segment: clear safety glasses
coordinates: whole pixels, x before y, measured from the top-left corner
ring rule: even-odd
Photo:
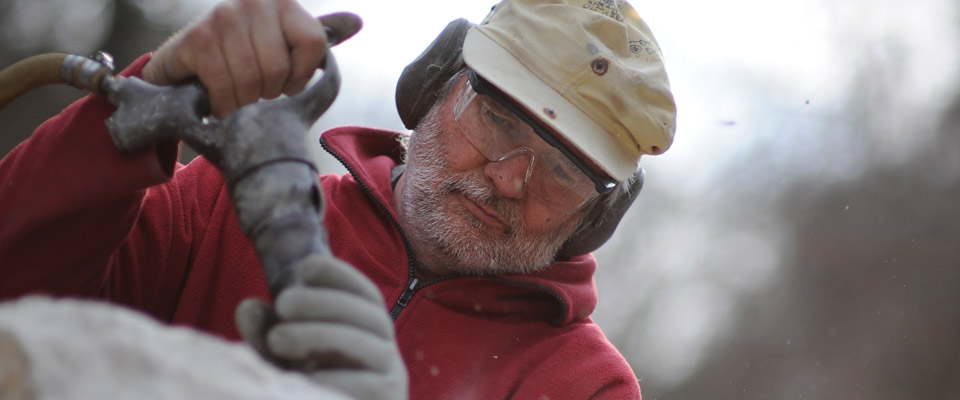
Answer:
[[[459,130],[472,145],[491,162],[500,162],[516,158],[525,158],[527,166],[523,182],[528,194],[563,212],[573,213],[599,194],[609,192],[616,184],[613,180],[601,177],[594,173],[561,144],[542,126],[511,103],[505,100],[505,96],[470,70],[467,71],[469,84],[463,85],[454,98],[453,113]]]

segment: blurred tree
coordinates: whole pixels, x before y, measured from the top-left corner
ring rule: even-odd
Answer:
[[[792,254],[777,285],[745,299],[735,329],[710,353],[692,376],[676,388],[645,394],[651,398],[686,399],[960,399],[960,244],[960,167],[960,95],[943,115],[935,140],[925,147],[924,156],[895,167],[873,168],[857,181],[819,188],[816,182],[799,182],[789,189],[779,209],[792,233]],[[871,102],[865,101],[859,111],[869,113]],[[864,135],[877,134],[881,126],[875,126]]]

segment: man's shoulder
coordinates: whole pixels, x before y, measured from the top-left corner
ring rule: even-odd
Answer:
[[[632,369],[620,352],[609,342],[597,325],[590,320],[586,319],[554,330],[535,346],[545,350],[534,352],[542,355],[543,359],[537,360],[538,367],[528,371],[527,380],[531,382],[544,381],[553,382],[549,388],[533,386],[521,388],[531,394],[543,394],[544,390],[558,395],[564,393],[580,398],[640,399],[640,391],[637,379]]]

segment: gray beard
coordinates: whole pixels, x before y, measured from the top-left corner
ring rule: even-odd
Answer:
[[[572,218],[553,231],[540,234],[526,234],[520,202],[496,196],[494,188],[485,180],[480,171],[461,173],[450,172],[444,151],[442,119],[439,111],[443,107],[434,107],[419,125],[409,144],[405,177],[404,193],[398,193],[404,227],[417,252],[429,252],[431,256],[425,258],[443,260],[445,265],[427,267],[434,272],[476,275],[494,273],[527,273],[539,270],[551,263],[560,247],[580,223],[580,218]],[[451,211],[449,200],[459,193],[472,200],[487,205],[497,211],[507,228],[501,231],[485,224],[464,208],[455,206]],[[448,134],[459,134],[448,130]]]

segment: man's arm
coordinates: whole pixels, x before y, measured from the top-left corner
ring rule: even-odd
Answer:
[[[138,153],[121,153],[115,150],[103,122],[114,110],[103,97],[88,96],[38,128],[32,136],[0,161],[0,260],[5,276],[0,285],[0,296],[6,297],[39,290],[65,294],[98,295],[105,282],[103,273],[137,220],[146,188],[172,178],[178,146],[172,141]],[[217,116],[224,116],[237,107],[267,97],[299,91],[311,76],[324,52],[326,37],[322,26],[293,0],[231,0],[219,4],[213,11],[173,37],[150,58],[141,58],[126,73],[137,75],[141,69],[144,79],[159,84],[171,84],[196,76],[210,91],[212,107]],[[340,14],[324,19],[324,23],[344,25],[354,32],[359,28],[359,18],[348,14]]]
[[[0,281],[0,295],[8,297],[34,291],[95,296],[102,285],[103,271],[112,252],[120,245],[136,219],[145,188],[167,180],[172,176],[178,151],[177,143],[165,143],[137,153],[123,154],[115,149],[103,122],[114,110],[104,98],[91,95],[80,100],[43,124],[25,141],[0,160],[0,211],[0,263],[5,278]],[[148,58],[136,60],[123,74],[137,74]]]

